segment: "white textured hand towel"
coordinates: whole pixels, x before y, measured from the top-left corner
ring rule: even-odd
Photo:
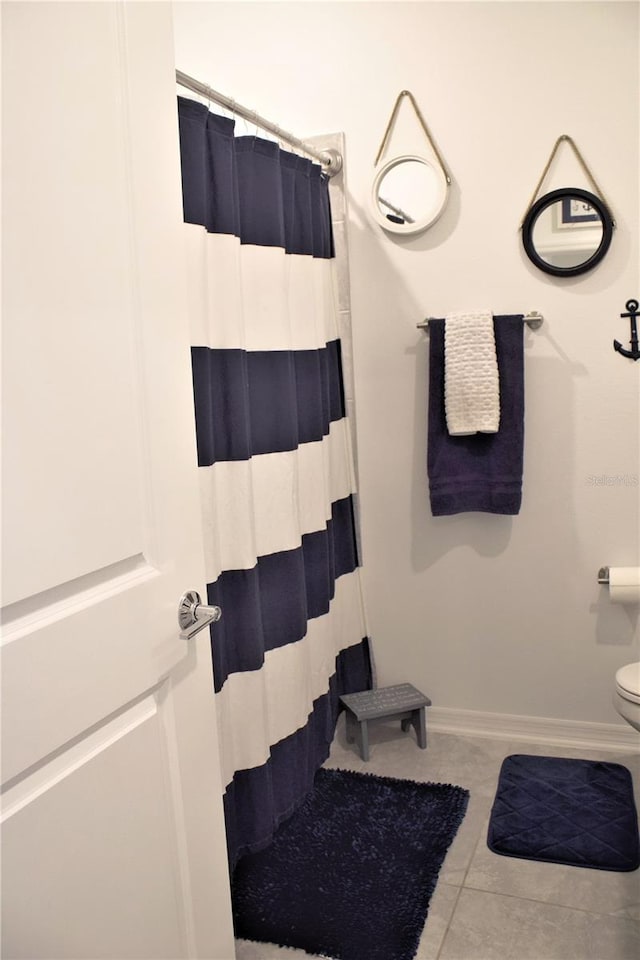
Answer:
[[[479,433],[498,433],[500,419],[499,376],[496,353],[493,318],[491,311],[478,311],[466,313],[455,313],[445,318],[445,408],[448,433],[455,436]]]

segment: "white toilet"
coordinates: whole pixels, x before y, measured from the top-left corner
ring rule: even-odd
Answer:
[[[613,699],[615,710],[636,729],[640,731],[640,661],[622,666],[616,673],[616,685]]]

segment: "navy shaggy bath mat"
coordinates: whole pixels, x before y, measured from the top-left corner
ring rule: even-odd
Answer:
[[[586,760],[522,755],[511,755],[503,761],[489,825],[488,846],[496,854],[615,871],[633,871],[640,865],[640,848],[631,774],[626,767],[619,764]]]
[[[463,788],[444,784],[421,783],[339,770],[319,769],[312,790],[300,808],[279,829],[269,848],[241,859],[233,875],[232,894],[236,937],[288,946],[342,960],[411,960],[415,955],[440,867],[465,813],[469,795]]]

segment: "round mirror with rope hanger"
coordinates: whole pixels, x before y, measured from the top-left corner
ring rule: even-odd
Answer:
[[[398,234],[411,235],[424,231],[438,219],[446,205],[451,178],[414,97],[409,90],[403,90],[397,98],[374,163],[376,168],[371,193],[371,212],[374,219],[385,231]],[[436,162],[418,153],[398,155],[379,165],[401,104],[405,97],[409,99],[434,155]]]
[[[543,272],[558,277],[572,277],[585,273],[602,261],[610,246],[615,224],[608,205],[592,174],[572,138],[564,134],[557,139],[521,224],[523,246],[530,261]],[[576,187],[568,187],[554,190],[536,199],[538,192],[559,147],[563,142],[567,142],[574,152],[583,170],[594,188],[595,193]]]

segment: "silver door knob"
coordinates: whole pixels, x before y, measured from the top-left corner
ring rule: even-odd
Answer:
[[[218,621],[222,614],[220,607],[202,604],[200,595],[195,591],[187,591],[180,599],[178,611],[178,618],[180,629],[180,637],[189,639],[207,626]]]

